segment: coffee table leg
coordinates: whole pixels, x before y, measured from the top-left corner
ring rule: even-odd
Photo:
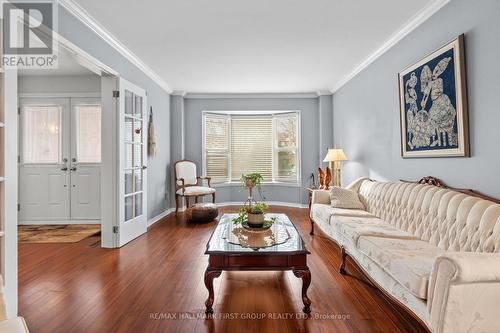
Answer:
[[[209,294],[207,300],[205,301],[206,309],[205,313],[213,313],[213,308],[212,308],[214,301],[214,296],[213,279],[219,277],[223,271],[219,270],[212,270],[208,268],[205,270],[204,281],[205,285],[208,290]]]
[[[311,312],[310,308],[311,302],[307,295],[307,291],[310,285],[311,281],[311,275],[309,270],[307,267],[304,269],[294,269],[293,272],[295,276],[302,279],[302,298],[304,306],[303,311],[305,313],[309,313]]]

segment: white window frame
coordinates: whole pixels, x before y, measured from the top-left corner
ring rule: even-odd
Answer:
[[[203,175],[206,175],[206,160],[205,137],[205,116],[208,114],[212,114],[229,117],[229,139],[232,135],[231,120],[230,115],[240,115],[263,116],[269,115],[273,117],[273,137],[272,135],[273,145],[272,172],[273,178],[271,181],[264,181],[261,183],[265,184],[294,187],[301,187],[302,180],[301,173],[301,110],[254,110],[234,111],[204,110],[202,113],[202,135],[201,139],[202,143],[202,169]],[[291,113],[295,113],[297,116],[297,177],[296,181],[283,181],[275,178],[275,168],[277,152],[276,132],[275,117],[284,116]],[[222,187],[239,185],[239,181],[229,180],[230,181],[215,183],[211,185],[214,187]],[[228,147],[228,174],[230,178],[232,169],[231,162],[231,140],[229,140]]]

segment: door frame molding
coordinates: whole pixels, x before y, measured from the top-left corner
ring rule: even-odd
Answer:
[[[6,306],[7,318],[12,318],[18,315],[18,241],[17,237],[18,215],[17,207],[19,202],[18,193],[19,186],[18,177],[18,163],[17,158],[19,150],[19,136],[18,115],[17,110],[18,106],[17,69],[4,69],[4,98],[5,126],[4,131],[6,148],[4,165],[5,177],[5,191],[10,194],[5,197],[5,220],[9,223],[5,223],[4,248],[2,255],[2,265],[5,289],[4,294]],[[102,87],[106,81],[115,80],[119,76],[119,72],[115,70],[56,32],[52,35],[59,44],[73,54],[91,71],[101,76],[101,97],[103,108],[103,115],[108,114],[107,109],[110,105],[105,106],[104,101],[108,99],[104,97]],[[101,223],[101,247],[114,247],[112,239],[113,220],[105,220],[102,214]],[[105,140],[109,137],[114,145],[118,144],[117,137],[111,135],[111,130],[106,136],[101,139]],[[101,207],[116,207],[117,202],[111,202],[114,206],[104,205]],[[102,195],[101,203],[108,203]],[[103,154],[107,153],[103,145]],[[108,211],[115,212],[114,208]],[[105,165],[103,160],[103,170]],[[109,209],[101,209],[106,211]]]
[[[19,99],[24,98],[101,98],[101,93],[99,92],[67,92],[63,93],[19,93],[18,96]]]

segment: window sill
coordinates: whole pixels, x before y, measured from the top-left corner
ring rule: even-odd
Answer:
[[[270,182],[262,182],[261,185],[265,187],[266,186],[272,186],[289,187],[293,187],[298,188],[302,187],[300,181],[292,183],[282,182],[277,181],[274,181]],[[225,182],[212,184],[213,189],[214,188],[235,187],[239,187],[241,186],[239,181],[233,181],[229,182]]]

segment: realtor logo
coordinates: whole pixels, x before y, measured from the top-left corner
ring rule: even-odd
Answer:
[[[54,40],[54,34],[57,17],[56,13],[57,3],[52,1],[10,1],[2,3],[4,48],[3,65],[6,67],[13,67],[25,69],[57,68],[56,44]]]

